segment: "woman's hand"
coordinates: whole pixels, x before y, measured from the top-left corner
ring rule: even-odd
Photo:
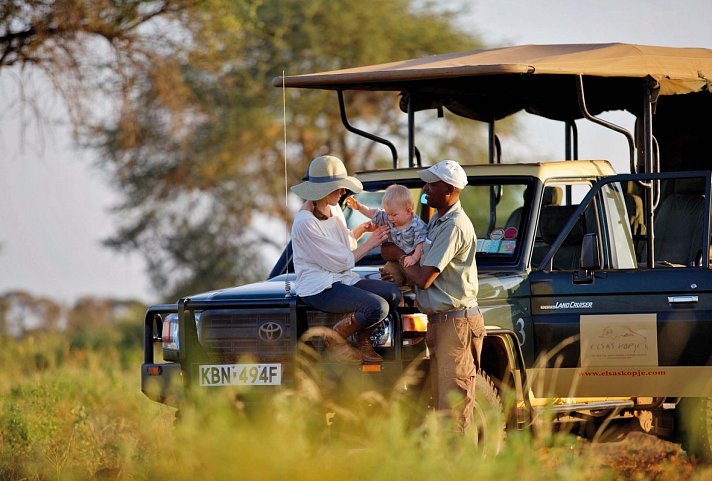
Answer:
[[[368,221],[360,225],[363,226],[364,232],[374,232],[378,226],[372,222],[370,221]]]
[[[388,238],[390,229],[386,225],[376,227],[373,229],[371,234],[363,243],[359,245],[352,251],[354,256],[355,262],[357,262],[373,249],[381,245]],[[363,227],[363,223],[353,231],[355,237],[356,231]]]
[[[379,246],[388,239],[390,230],[388,226],[385,225],[381,226],[375,226],[371,231],[371,236],[363,244],[369,246],[369,250]]]
[[[362,235],[366,232],[373,232],[376,227],[372,222],[368,221],[354,228],[352,232],[355,239],[359,240]]]

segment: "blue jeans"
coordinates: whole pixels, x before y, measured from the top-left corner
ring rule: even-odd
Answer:
[[[401,299],[401,289],[391,282],[373,279],[363,279],[351,286],[338,282],[320,293],[302,298],[306,304],[318,310],[330,313],[345,313],[354,312],[357,321],[363,329],[370,327],[385,319],[389,312],[395,310]]]

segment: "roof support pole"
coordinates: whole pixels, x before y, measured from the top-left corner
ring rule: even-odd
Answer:
[[[643,128],[640,148],[642,152],[638,153],[642,156],[645,173],[656,173],[660,169],[654,159],[653,148],[652,117],[654,97],[653,89],[657,89],[657,83],[653,79],[649,79],[644,83],[642,124]],[[653,186],[649,183],[642,184],[647,188],[645,191],[645,211],[647,230],[647,264],[650,268],[654,268],[655,250],[655,231],[654,227],[655,193],[659,190],[660,186],[659,181],[652,181]]]
[[[394,145],[389,141],[385,139],[357,128],[350,124],[346,114],[344,98],[342,89],[337,91],[341,119],[344,126],[347,130],[358,135],[387,146],[391,152],[393,163],[393,169],[398,168],[398,160],[397,151]]]
[[[565,160],[578,160],[578,133],[576,124],[574,120],[569,120],[565,122]],[[566,185],[566,205],[572,205],[572,189],[570,185]]]
[[[598,118],[594,116],[588,111],[585,98],[582,75],[576,75],[577,84],[577,88],[579,107],[582,114],[585,118],[593,122],[620,133],[624,135],[628,141],[629,146],[630,166],[630,170],[632,174],[637,173],[635,163],[635,140],[632,134],[627,130],[615,124]]]
[[[495,140],[496,136],[495,129],[495,120],[490,120],[488,124],[489,128],[488,133],[488,161],[490,165],[495,164]]]
[[[501,162],[502,150],[500,141],[497,135],[496,136],[495,119],[488,122],[489,127],[488,136],[488,161],[490,165],[495,164],[500,164]]]
[[[415,150],[414,129],[415,131],[414,119],[415,113],[413,103],[413,94],[411,93],[408,97],[408,167],[415,167],[414,157],[415,159]]]
[[[574,120],[570,120],[565,122],[565,160],[578,160],[578,133],[576,124]]]
[[[642,143],[641,148],[646,173],[657,173],[659,170],[654,154],[652,124],[653,106],[657,99],[658,83],[653,79],[649,79],[644,85],[643,123]]]

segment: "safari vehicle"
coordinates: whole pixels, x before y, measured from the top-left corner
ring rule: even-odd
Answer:
[[[489,123],[489,160],[460,159],[470,179],[461,200],[478,233],[477,260],[480,279],[479,301],[487,326],[477,398],[501,408],[501,399],[513,399],[505,411],[509,427],[525,426],[543,412],[594,425],[612,417],[637,417],[643,430],[667,437],[679,437],[690,451],[709,458],[712,452],[712,276],[710,265],[711,109],[712,50],[667,48],[620,44],[535,46],[531,45],[451,54],[351,69],[275,79],[274,86],[335,90],[346,129],[387,146],[393,158],[393,169],[359,173],[365,189],[358,200],[376,207],[387,184],[405,184],[419,201],[423,184],[416,174],[421,162],[415,140],[417,114],[428,109]],[[146,313],[142,389],[153,401],[174,402],[181,388],[207,390],[236,385],[242,396],[270,395],[276,386],[295,386],[301,372],[294,356],[298,340],[305,337],[316,354],[324,354],[313,329],[335,323],[330,315],[307,308],[295,295],[289,245],[265,282],[181,298],[175,305],[151,306]],[[372,340],[385,359],[381,365],[339,366],[326,356],[315,357],[322,384],[392,390],[407,369],[427,373],[427,351],[422,340],[427,322],[408,293],[402,308],[375,333]],[[566,143],[564,159],[531,158],[520,164],[501,164],[496,122],[522,110],[562,122]],[[393,91],[408,121],[408,167],[400,167],[397,149],[390,140],[361,130],[348,123],[344,95],[359,90]],[[589,121],[619,133],[629,149],[629,173],[617,174],[607,160],[578,160],[577,122]],[[608,110],[626,110],[637,118],[633,133],[596,116]],[[356,268],[362,276],[379,276],[380,255],[374,251]],[[409,390],[426,395],[427,376]],[[345,215],[354,225],[362,220],[347,208]],[[420,201],[419,213],[426,221],[431,213]],[[162,360],[154,359],[154,343],[161,344]]]

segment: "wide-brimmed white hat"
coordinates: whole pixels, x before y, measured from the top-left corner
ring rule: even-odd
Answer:
[[[302,199],[315,201],[323,198],[332,192],[340,188],[344,188],[356,193],[360,192],[364,189],[362,183],[354,177],[348,175],[345,167],[343,163],[339,158],[328,155],[315,158],[311,161],[308,172],[308,180],[291,187],[291,190]]]
[[[442,181],[455,187],[461,190],[467,185],[468,179],[464,170],[455,160],[443,160],[425,170],[418,171],[420,178],[427,183]]]

